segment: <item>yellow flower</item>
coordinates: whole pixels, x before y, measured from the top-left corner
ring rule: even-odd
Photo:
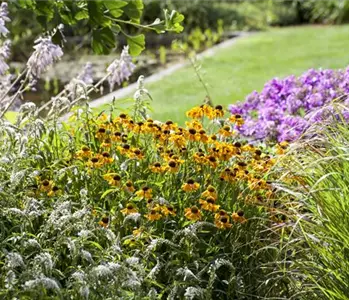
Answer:
[[[142,235],[142,234],[145,230],[145,229],[144,227],[140,227],[135,229],[134,229],[132,233],[134,235],[132,236],[138,237]]]
[[[120,186],[121,184],[121,176],[115,173],[109,173],[104,175],[103,174],[103,178],[107,181],[108,181],[109,185],[114,186]]]
[[[130,119],[127,114],[123,113],[120,114],[120,115],[113,120],[113,123],[120,125],[128,124],[130,120]]]
[[[220,105],[216,105],[214,109],[209,110],[206,116],[210,119],[221,118],[224,116],[224,111],[222,106]]]
[[[81,148],[76,154],[78,158],[87,158],[91,157],[92,153],[89,147],[87,146],[82,146]]]
[[[53,185],[53,181],[50,181],[46,179],[42,181],[40,186],[40,190],[44,192],[50,192],[51,189]]]
[[[197,206],[193,206],[190,208],[186,208],[185,211],[185,217],[190,220],[200,220],[202,216],[200,211]]]
[[[112,138],[111,136],[112,141],[117,142],[121,142],[122,140],[122,133],[118,131],[117,131],[113,133]]]
[[[203,129],[202,128],[199,132],[200,136],[200,141],[204,143],[206,143],[210,140],[209,139],[208,135],[207,135],[205,130]]]
[[[187,132],[186,136],[189,141],[200,141],[201,136],[200,135],[197,131],[197,130],[193,128],[189,128],[188,132]]]
[[[208,197],[206,200],[200,199],[199,202],[202,206],[202,209],[208,211],[214,212],[218,210],[220,206],[215,204],[215,199],[212,197]]]
[[[133,204],[129,203],[125,206],[127,207],[121,210],[121,212],[122,214],[127,215],[134,213],[137,213],[138,211],[137,209]]]
[[[159,213],[156,209],[152,209],[147,215],[145,215],[146,218],[151,221],[155,221],[161,219],[162,217],[161,213],[160,215]]]
[[[109,164],[113,162],[115,160],[111,157],[110,153],[105,151],[105,152],[102,153],[102,157],[104,165],[105,164]]]
[[[237,222],[242,224],[246,222],[247,222],[247,220],[244,216],[244,212],[241,210],[237,211],[239,212],[234,212],[232,215],[232,220],[233,218],[234,222]]]
[[[215,224],[217,228],[221,229],[225,229],[233,227],[232,226],[232,225],[229,221],[229,216],[227,215],[223,216],[219,217],[221,218],[215,220]]]
[[[131,181],[127,181],[124,187],[124,190],[132,194],[133,192],[134,194],[135,189],[132,182]]]
[[[93,157],[88,160],[87,165],[88,166],[92,168],[98,168],[102,166],[104,162],[104,160],[102,156],[98,154]]]
[[[230,168],[226,168],[220,175],[221,180],[223,180],[227,182],[234,182],[236,179],[236,172],[231,170]]]
[[[131,148],[130,145],[126,144],[122,145],[124,146],[118,146],[117,149],[120,153],[120,154],[125,155],[129,153]]]
[[[202,107],[195,107],[186,112],[187,117],[194,119],[199,119],[203,117],[204,115],[204,109],[203,111]]]
[[[206,162],[206,157],[204,153],[202,152],[196,152],[193,156],[194,161],[199,164],[207,163]]]
[[[276,153],[277,155],[281,155],[285,154],[287,149],[289,145],[288,142],[284,141],[276,145]]]
[[[98,223],[99,225],[105,228],[108,227],[109,222],[109,218],[105,216],[105,217],[102,218]]]
[[[101,142],[101,147],[104,148],[110,148],[111,146],[111,140],[110,138],[106,138],[103,142],[102,144]]]
[[[54,185],[55,186],[52,186],[51,190],[46,194],[50,197],[59,195],[61,192],[58,187]]]
[[[107,131],[106,126],[102,125],[101,124],[97,131],[95,135],[95,136],[98,140],[102,140],[106,138],[107,136]]]
[[[133,149],[128,153],[128,157],[130,158],[143,159],[144,157],[144,155],[140,149],[136,148],[134,149]]]
[[[183,133],[175,133],[177,134],[173,134],[169,137],[169,141],[173,143],[176,147],[180,148],[185,146],[187,142],[185,137],[184,137]]]
[[[136,193],[136,197],[137,196],[141,198],[149,199],[152,198],[152,189],[146,186],[144,186],[140,191],[139,189]]]
[[[186,192],[191,192],[196,191],[200,188],[200,184],[196,182],[192,179],[189,179],[186,183],[182,185],[182,189]]]
[[[179,163],[178,163],[174,160],[170,160],[168,163],[168,165],[167,170],[168,170],[173,173],[178,171],[179,167]]]
[[[219,212],[215,214],[215,220],[219,220],[220,218],[224,216],[228,216],[227,212],[224,210],[220,210]]]
[[[172,121],[171,120],[167,120],[169,121],[165,121],[167,122],[161,126],[162,128],[162,130],[167,130],[171,131],[171,130],[173,131],[177,129],[178,125]]]
[[[155,173],[162,173],[166,171],[166,168],[161,166],[162,165],[158,162],[155,163],[151,166],[149,167],[152,172]]]
[[[231,131],[231,127],[226,125],[226,126],[223,127],[219,130],[219,134],[225,137],[230,137],[230,136],[234,135],[234,131],[232,129]]]
[[[165,206],[161,206],[161,213],[165,216],[170,215],[175,216],[176,214],[175,210],[174,210],[173,206],[169,205]]]
[[[218,196],[215,188],[214,187],[210,185],[211,186],[208,186],[206,190],[202,193],[201,197],[206,198],[211,197],[215,200],[216,200]]]
[[[242,126],[244,123],[244,121],[241,115],[237,114],[235,115],[230,116],[229,121],[236,124],[238,126]]]
[[[211,155],[209,156],[207,156],[206,159],[206,163],[210,165],[213,168],[217,168],[218,164],[218,162],[217,158]]]
[[[194,129],[195,129],[197,133],[198,132],[203,129],[203,126],[201,122],[197,120],[193,120],[189,122],[185,122],[186,126],[189,129],[187,130]],[[182,128],[182,132],[184,132],[183,130]],[[181,130],[180,127],[179,130]]]

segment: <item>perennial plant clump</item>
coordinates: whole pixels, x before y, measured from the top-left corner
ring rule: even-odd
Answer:
[[[38,118],[37,107],[22,108],[16,126],[1,122],[1,190],[2,196],[0,217],[3,224],[0,260],[5,263],[1,266],[0,294],[5,297],[40,297],[60,295],[76,298],[101,297],[140,297],[151,300],[154,295],[170,298],[207,299],[217,296],[224,300],[249,294],[263,294],[276,295],[282,293],[275,284],[279,279],[271,279],[267,289],[262,283],[269,272],[278,266],[272,262],[279,258],[275,246],[279,230],[288,228],[288,207],[278,203],[275,173],[267,175],[288,146],[284,143],[273,147],[251,145],[242,140],[232,127],[243,124],[243,119],[225,118],[222,106],[213,107],[206,105],[194,108],[187,113],[191,118],[183,128],[172,121],[160,122],[144,117],[144,111],[136,109],[129,114],[115,114],[115,108],[96,116],[87,109],[75,113],[67,124],[55,118],[45,123]]]
[[[246,137],[258,140],[270,139],[280,141],[292,141],[296,139],[308,128],[315,122],[320,122],[327,118],[329,112],[335,111],[327,105],[333,100],[349,93],[349,68],[345,70],[309,70],[299,77],[294,76],[290,76],[283,79],[274,79],[266,83],[263,90],[259,93],[255,91],[246,97],[246,101],[241,103],[235,104],[230,106],[230,110],[232,114],[242,115],[245,119],[244,125],[238,128],[239,133]],[[348,110],[344,108],[343,113],[344,118],[349,118]],[[349,105],[349,100],[345,99],[344,104]],[[327,109],[322,109],[325,105]]]

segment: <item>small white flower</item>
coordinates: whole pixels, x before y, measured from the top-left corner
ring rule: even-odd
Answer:
[[[24,267],[24,262],[22,257],[19,253],[13,252],[9,252],[6,257],[7,261],[7,266],[11,269],[19,267]]]

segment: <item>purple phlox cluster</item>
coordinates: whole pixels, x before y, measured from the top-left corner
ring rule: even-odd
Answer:
[[[291,141],[297,139],[312,123],[321,121],[332,113],[329,109],[323,110],[322,108],[328,105],[332,100],[349,93],[349,67],[345,70],[318,70],[310,69],[299,77],[291,76],[281,79],[276,78],[266,83],[262,91],[259,93],[255,91],[246,97],[245,102],[235,104],[230,106],[230,112],[233,114],[239,114],[243,116],[245,120],[245,124],[237,128],[240,133],[247,138],[261,140],[268,139],[282,141],[286,140]],[[343,110],[343,115],[345,118],[349,117],[349,111]],[[345,105],[349,106],[349,99],[342,101]]]
[[[35,46],[33,47],[35,50],[30,57],[27,63],[27,66],[34,77],[39,78],[43,72],[45,72],[53,63],[57,61],[63,56],[63,52],[60,46],[53,43],[50,36],[45,38],[40,38],[35,41]]]
[[[108,78],[109,86],[110,86],[110,90],[113,90],[115,84],[121,85],[122,82],[129,79],[136,67],[132,62],[132,58],[129,54],[128,50],[129,50],[128,46],[125,46],[122,51],[120,58],[121,59],[116,59],[111,63],[107,69],[107,72],[111,74]]]
[[[4,23],[11,21],[9,17],[8,16],[8,6],[7,2],[2,2],[0,8],[0,37],[1,35],[5,37],[6,37],[9,32],[10,31],[6,28],[6,24]]]

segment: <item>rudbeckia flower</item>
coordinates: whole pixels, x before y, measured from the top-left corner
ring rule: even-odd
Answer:
[[[152,198],[152,189],[146,186],[145,185],[142,189],[137,191],[136,194],[138,197],[148,199]]]
[[[162,217],[162,215],[157,211],[159,210],[153,209],[146,215],[145,216],[146,218],[151,221],[155,221],[161,219]]]
[[[200,211],[197,206],[193,206],[190,208],[186,208],[185,211],[185,216],[187,219],[197,221],[195,220],[200,220],[202,216]]]
[[[243,224],[243,223],[247,222],[247,220],[244,216],[244,212],[241,210],[238,211],[233,213],[232,215],[232,219],[236,222]]]
[[[206,200],[200,199],[199,202],[201,205],[203,210],[214,212],[218,210],[220,206],[215,204],[215,199],[211,197],[208,197]]]
[[[216,200],[218,196],[216,190],[213,186],[209,185],[211,186],[208,186],[206,190],[203,192],[201,196],[204,198],[212,197],[215,201]]]
[[[82,146],[81,148],[76,154],[78,158],[87,158],[91,157],[92,153],[89,147],[87,146]]]
[[[127,181],[124,187],[124,190],[130,193],[134,193],[135,189],[133,185],[132,181]]]
[[[138,211],[136,207],[131,203],[129,203],[125,206],[127,207],[121,210],[121,212],[122,214],[127,215],[134,213],[137,213]]]
[[[232,226],[232,225],[229,221],[229,216],[225,215],[227,216],[222,216],[218,219],[215,220],[215,224],[217,228],[221,229],[225,229],[233,227]]]
[[[111,173],[103,175],[103,177],[107,182],[108,180],[109,185],[114,186],[120,186],[121,184],[121,176],[117,174],[113,173]]]
[[[191,192],[196,191],[200,188],[200,184],[196,182],[192,179],[189,179],[186,183],[182,185],[182,189],[186,192]]]

